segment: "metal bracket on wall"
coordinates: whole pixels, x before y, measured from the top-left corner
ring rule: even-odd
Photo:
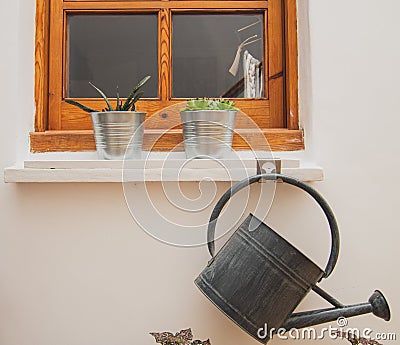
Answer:
[[[266,173],[273,174],[281,174],[282,168],[282,163],[281,159],[276,158],[278,159],[256,159],[257,169],[256,171],[257,175]],[[262,183],[266,181],[262,179],[258,182]]]

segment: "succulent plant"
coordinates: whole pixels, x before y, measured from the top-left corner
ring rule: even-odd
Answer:
[[[234,106],[234,102],[227,99],[223,99],[199,98],[201,99],[196,99],[188,100],[185,108],[180,111],[187,111],[208,110],[240,110]]]
[[[90,82],[89,83],[102,97],[105,101],[108,106],[101,111],[136,111],[136,102],[143,96],[144,92],[142,91],[139,92],[140,88],[150,79],[150,76],[146,76],[134,87],[124,103],[123,105],[119,93],[117,86],[117,97],[115,109],[112,106],[108,98],[103,91]],[[95,112],[100,112],[90,108],[74,100],[66,99],[65,101],[70,104],[78,107],[88,113]]]

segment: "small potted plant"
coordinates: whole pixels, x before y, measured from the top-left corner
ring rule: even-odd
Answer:
[[[186,108],[182,109],[180,113],[183,131],[184,145],[187,158],[227,158],[231,152],[233,133],[235,125],[236,115],[239,109],[234,106],[234,102],[224,99],[214,99],[205,98],[201,99],[196,99],[187,101]]]
[[[113,108],[108,98],[103,91],[91,83],[90,84],[102,97],[105,101],[107,107],[100,111],[89,108],[76,101],[67,99],[65,101],[70,104],[78,107],[91,115],[94,132],[97,153],[101,159],[124,159],[137,158],[141,156],[143,136],[143,123],[145,119],[146,113],[137,111],[136,108],[136,103],[143,95],[143,91],[140,91],[141,87],[150,79],[150,76],[145,76],[133,89],[123,104],[117,88],[117,96],[115,108]]]

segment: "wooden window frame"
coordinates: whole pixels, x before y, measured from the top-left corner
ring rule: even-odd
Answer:
[[[304,149],[303,133],[299,126],[298,101],[297,13],[296,8],[296,0],[272,0],[216,1],[212,0],[200,1],[165,0],[135,1],[111,1],[53,0],[50,7],[50,0],[36,0],[35,79],[35,131],[30,134],[31,152],[80,151],[95,150],[93,132],[90,128],[90,116],[83,117],[80,111],[63,101],[65,93],[63,74],[66,70],[64,52],[66,13],[79,11],[107,13],[148,12],[158,13],[160,31],[159,38],[159,98],[141,100],[137,107],[151,115],[155,108],[160,109],[183,101],[171,97],[172,84],[171,55],[171,23],[172,13],[200,11],[237,12],[259,12],[268,9],[268,18],[265,14],[265,55],[268,60],[266,71],[266,98],[254,100],[235,99],[236,103],[245,113],[249,106],[253,108],[252,118],[262,131],[272,151],[292,151]],[[149,147],[158,151],[169,151],[182,141],[181,130],[179,126],[163,134],[161,140],[155,140],[171,125],[169,119],[161,116],[159,120],[152,121],[152,126],[145,131],[144,148]],[[237,150],[244,150],[257,148],[259,136],[252,135],[252,130],[245,128],[245,124],[237,123],[239,135],[235,134],[232,147]],[[94,107],[102,102],[100,99],[78,99],[89,106]],[[50,52],[52,48],[52,59],[49,58]],[[276,54],[268,54],[273,49]],[[49,116],[49,107],[53,110]],[[62,24],[59,17],[63,18]]]

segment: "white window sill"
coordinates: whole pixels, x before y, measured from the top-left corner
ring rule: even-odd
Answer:
[[[57,159],[40,156],[34,159],[25,161],[21,166],[9,167],[4,170],[4,181],[10,183],[47,183],[52,182],[56,183],[73,182],[96,182],[101,183],[116,182],[171,181],[201,181],[206,180],[217,181],[239,181],[257,173],[257,159],[245,155],[239,159],[217,161],[205,159],[187,160],[183,157],[177,155],[172,158],[157,157],[146,160],[129,161],[129,166],[122,161],[114,161],[83,159]],[[323,169],[317,166],[307,165],[301,165],[299,159],[282,159],[282,166],[281,173],[309,182],[323,180]]]

